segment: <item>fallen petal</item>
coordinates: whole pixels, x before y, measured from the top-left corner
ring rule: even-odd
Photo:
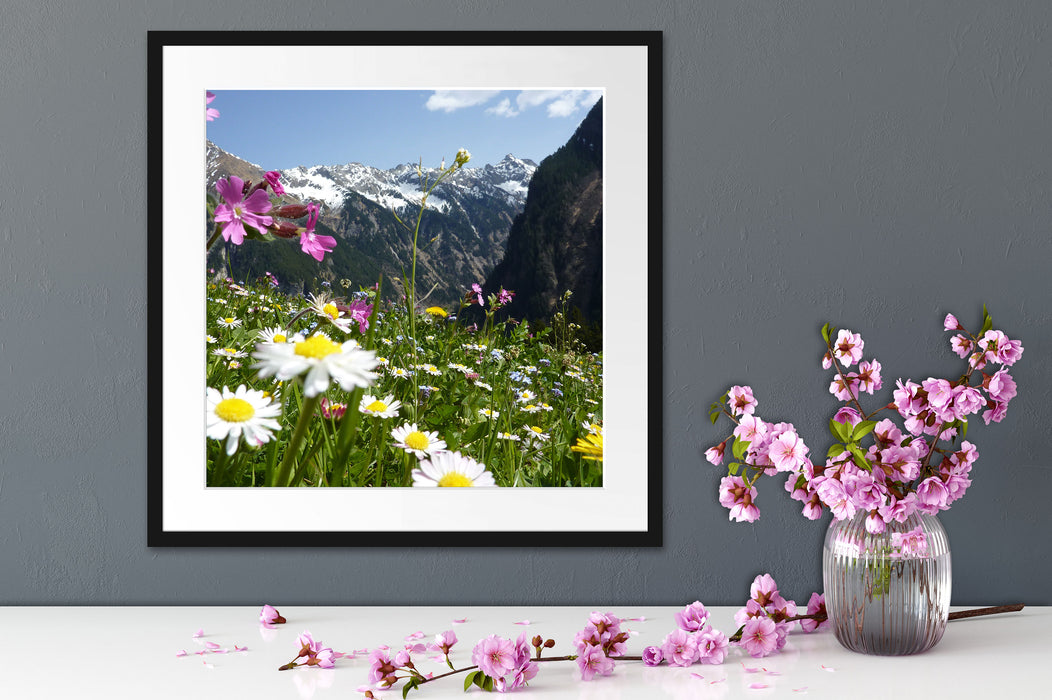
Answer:
[[[826,665],[821,665],[821,668],[829,672],[835,672],[835,669],[830,667],[824,666]]]
[[[704,676],[700,674],[696,673],[691,673],[691,676],[698,679],[704,680]]]
[[[205,642],[205,646],[209,648],[210,649],[217,649],[221,646],[217,643],[209,641],[210,642]]]
[[[234,647],[234,651],[241,652],[248,651],[248,647],[241,647],[235,644]]]
[[[424,637],[425,635],[423,631],[416,631],[405,637],[405,641],[412,641],[420,639]]]
[[[804,692],[807,690],[807,686],[803,687],[791,689],[795,692]]]
[[[462,618],[464,619],[456,619],[452,620],[453,625],[454,624],[462,624],[467,622],[467,618]]]
[[[181,650],[176,653],[176,657],[184,657],[188,655],[187,651],[185,650]]]
[[[748,686],[749,689],[763,689],[771,687],[766,684],[760,683],[753,683]]]
[[[203,628],[199,628],[192,636],[194,638],[198,638],[204,636],[204,633]]]
[[[526,619],[518,622],[513,623],[513,624],[518,625],[522,625],[527,626],[531,624],[530,620]]]
[[[726,681],[726,678],[722,678],[714,681],[710,681],[710,685],[712,685],[717,684]]]

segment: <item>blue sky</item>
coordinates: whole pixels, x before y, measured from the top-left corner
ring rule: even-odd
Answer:
[[[566,142],[601,94],[595,90],[455,90],[349,90],[315,91],[239,90],[218,92],[210,106],[220,111],[219,119],[207,123],[207,135],[218,147],[267,169],[281,170],[297,166],[330,165],[356,162],[385,169],[403,163],[423,161],[425,167],[437,167],[444,157],[448,164],[459,148],[466,148],[472,155],[469,168],[499,162],[507,153],[539,162]]]

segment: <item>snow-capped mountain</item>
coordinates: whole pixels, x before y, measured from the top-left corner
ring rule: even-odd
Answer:
[[[386,170],[353,163],[342,165],[319,165],[280,170],[287,200],[315,201],[323,204],[320,222],[338,239],[337,251],[308,273],[300,271],[298,246],[267,246],[268,252],[236,251],[251,272],[266,259],[270,271],[307,291],[319,280],[333,282],[348,278],[356,285],[371,286],[381,272],[395,290],[399,290],[402,271],[408,269],[412,254],[411,240],[392,212],[404,219],[407,213],[414,220],[421,197],[421,174],[413,163]],[[421,230],[418,260],[418,287],[432,290],[432,301],[454,305],[472,283],[483,281],[502,257],[512,221],[523,209],[530,180],[537,167],[534,162],[508,155],[495,165],[462,168],[439,185],[430,195]],[[244,180],[260,181],[266,169],[226,152],[209,141],[206,154],[207,182],[212,193],[217,179],[236,175]],[[273,258],[286,248],[296,260],[285,266],[286,276],[274,269],[281,263]],[[423,169],[424,178],[432,182],[441,170]]]

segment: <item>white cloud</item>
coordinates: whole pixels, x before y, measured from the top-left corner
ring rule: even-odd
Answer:
[[[483,104],[501,92],[497,90],[437,90],[427,99],[426,108],[431,111],[439,111],[452,112],[464,108]]]
[[[602,90],[530,90],[520,92],[516,98],[516,104],[520,112],[529,108],[543,105],[547,105],[547,112],[549,117],[557,118],[570,116],[583,108],[587,109],[594,105],[602,95]]]
[[[507,117],[513,117],[518,115],[521,112],[511,106],[511,102],[509,98],[505,98],[496,105],[486,109],[486,113]]]

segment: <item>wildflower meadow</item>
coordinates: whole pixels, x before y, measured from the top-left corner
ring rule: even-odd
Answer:
[[[321,293],[295,297],[280,291],[280,282],[270,272],[256,280],[234,280],[223,270],[209,270],[206,294],[206,382],[207,486],[218,487],[602,486],[603,358],[573,340],[573,327],[565,323],[531,332],[529,323],[498,319],[497,310],[514,305],[514,291],[501,289],[485,298],[480,284],[472,284],[456,309],[418,304],[415,285],[417,220],[403,225],[413,240],[413,258],[404,262],[402,296],[385,299],[383,280],[345,280]],[[219,181],[207,204],[214,223],[206,248],[222,239],[238,245],[284,245],[298,241],[303,252],[319,261],[339,243],[333,237],[314,235],[318,205],[285,203],[278,173],[272,171],[256,185],[233,176]],[[469,153],[461,149],[452,165],[429,181],[421,169],[422,212],[435,185],[468,161]],[[483,316],[464,313],[475,305]]]

